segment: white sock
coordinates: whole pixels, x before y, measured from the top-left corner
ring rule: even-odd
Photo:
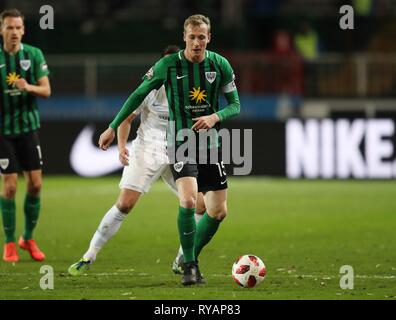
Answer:
[[[202,219],[203,215],[195,213],[194,216],[196,223],[197,225],[201,219]],[[178,253],[176,259],[178,259],[182,254],[183,256],[183,251],[181,245],[180,245]]]
[[[83,258],[91,260],[92,262],[95,261],[97,254],[107,242],[111,238],[116,234],[120,227],[127,214],[123,213],[114,205],[104,216],[101,222],[90,243],[88,251],[84,254]]]

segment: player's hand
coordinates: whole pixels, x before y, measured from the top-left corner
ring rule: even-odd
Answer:
[[[124,146],[119,148],[119,160],[124,166],[128,166],[129,164],[129,153],[128,149]]]
[[[20,78],[22,79],[19,79],[14,82],[14,86],[18,89],[24,91],[28,91],[29,85],[25,79],[24,78]]]
[[[115,137],[115,133],[114,129],[113,129],[109,127],[109,128],[104,131],[100,136],[99,141],[98,143],[100,148],[103,150],[107,150],[113,141]]]
[[[197,131],[201,129],[209,129],[211,128],[220,120],[217,114],[215,113],[212,114],[207,116],[203,116],[196,118],[191,119],[194,121],[196,121],[192,127],[192,130],[196,130]]]

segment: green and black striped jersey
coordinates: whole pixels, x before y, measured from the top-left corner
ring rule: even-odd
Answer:
[[[15,87],[15,81],[23,77],[29,84],[36,85],[39,79],[50,74],[41,49],[25,44],[21,44],[20,50],[14,54],[10,54],[6,52],[0,46],[0,66],[1,90],[0,103],[0,135],[9,136],[15,136],[35,130],[40,127],[40,122],[36,97]]]
[[[221,121],[226,119],[239,113],[240,109],[240,105],[236,86],[234,80],[235,77],[232,68],[227,60],[219,54],[209,51],[205,51],[205,59],[199,63],[192,63],[186,59],[182,50],[177,53],[167,56],[158,61],[146,74],[143,79],[143,83],[132,93],[115,119],[110,125],[113,129],[117,128],[128,115],[139,106],[141,102],[150,91],[154,89],[159,89],[164,83],[166,91],[169,107],[169,115],[170,121],[175,121],[175,128],[177,132],[181,129],[191,128],[193,124],[193,119],[202,116],[217,113]],[[218,100],[221,93],[225,94],[228,104],[220,111]]]

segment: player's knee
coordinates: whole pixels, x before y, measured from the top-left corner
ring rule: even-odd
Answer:
[[[220,211],[216,216],[216,219],[221,221],[224,220],[227,215],[227,210],[222,210],[224,211]]]
[[[133,201],[125,200],[118,200],[116,205],[119,210],[123,213],[127,214],[132,210],[134,206],[134,202]]]
[[[210,216],[211,216],[220,221],[224,220],[227,215],[227,208],[225,207],[220,207],[216,208],[210,212]]]
[[[14,199],[17,191],[17,187],[16,183],[8,183],[4,185],[4,189],[3,193],[5,198],[8,199]]]
[[[141,193],[124,189],[123,189],[118,198],[116,204],[117,208],[122,212],[126,214],[128,214],[133,208],[137,202],[139,198]]]
[[[28,193],[35,196],[39,195],[42,187],[42,185],[41,181],[31,181],[33,182],[29,182],[27,188]]]
[[[206,209],[205,205],[201,205],[197,204],[196,207],[196,214],[203,215],[205,213]]]
[[[196,197],[195,199],[192,195],[191,197],[187,197],[180,199],[180,206],[184,208],[191,209],[195,208],[196,206]]]

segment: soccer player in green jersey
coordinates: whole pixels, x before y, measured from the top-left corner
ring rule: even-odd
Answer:
[[[40,125],[36,97],[50,97],[51,91],[48,76],[49,72],[43,55],[40,49],[21,43],[25,31],[23,15],[16,9],[4,10],[0,15],[0,30],[4,41],[0,51],[0,170],[2,181],[2,190],[0,201],[5,240],[3,260],[7,262],[17,262],[19,259],[17,251],[15,235],[16,211],[15,199],[19,166],[23,171],[27,184],[27,190],[24,201],[25,229],[23,234],[19,239],[18,243],[21,248],[28,251],[34,260],[41,261],[45,259],[45,255],[38,247],[32,236],[33,230],[37,224],[40,208],[40,193],[42,182],[42,158],[38,133]]]
[[[128,116],[117,129],[119,160],[125,166],[120,183],[121,192],[115,204],[107,211],[92,238],[88,249],[79,261],[71,265],[68,270],[69,274],[73,276],[79,276],[85,274],[92,266],[96,260],[98,254],[109,240],[116,234],[129,213],[144,194],[148,192],[152,184],[160,177],[176,195],[177,188],[169,166],[169,161],[167,155],[167,147],[168,103],[164,86],[158,90],[152,90],[138,109]],[[132,121],[136,118],[140,113],[140,123],[136,138],[130,148],[126,147]],[[198,196],[195,218],[196,222],[200,220],[205,210],[203,196],[200,192]],[[179,253],[172,266],[173,273],[181,273],[181,263],[183,253],[179,249]],[[170,45],[163,50],[162,57],[171,54],[181,51],[179,47]]]
[[[160,60],[146,74],[143,83],[132,93],[106,131],[100,136],[99,145],[102,149],[106,150],[115,138],[115,130],[130,113],[137,108],[150,91],[158,88],[164,84],[169,104],[169,114],[170,122],[175,124],[175,134],[172,139],[177,151],[178,147],[183,146],[185,140],[179,141],[175,138],[181,130],[190,129],[198,132],[202,130],[219,129],[219,123],[239,113],[240,109],[240,103],[234,80],[234,73],[228,61],[219,54],[206,50],[207,45],[211,38],[209,18],[202,15],[193,15],[185,20],[183,38],[186,44],[185,49]],[[227,214],[227,185],[226,174],[221,157],[220,148],[217,152],[218,158],[216,163],[205,164],[197,159],[183,160],[176,159],[171,168],[177,186],[179,199],[179,209],[178,220],[179,236],[183,251],[184,259],[184,274],[182,280],[183,285],[189,285],[203,282],[198,266],[198,257],[202,249],[216,233],[220,223]],[[196,225],[194,218],[195,208],[198,192],[203,192],[205,204],[207,210],[200,222]],[[224,94],[227,104],[223,109],[219,110],[218,100],[220,92]]]

